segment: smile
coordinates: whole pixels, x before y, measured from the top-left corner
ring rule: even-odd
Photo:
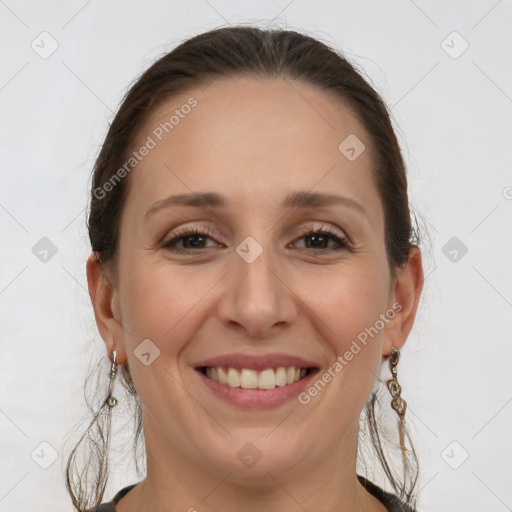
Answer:
[[[260,371],[254,369],[244,368],[240,370],[234,368],[212,367],[203,367],[199,369],[207,378],[233,388],[270,390],[276,387],[282,387],[290,385],[304,378],[312,372],[314,368],[298,368],[293,366],[289,367],[268,368]]]
[[[209,393],[227,403],[242,409],[266,409],[276,407],[290,401],[296,402],[296,397],[309,386],[314,375],[320,371],[318,367],[310,368],[288,367],[268,368],[258,371],[254,369],[243,368],[239,369],[226,367],[200,366],[195,368],[195,374],[199,376]]]

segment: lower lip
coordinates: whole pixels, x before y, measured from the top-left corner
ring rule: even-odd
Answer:
[[[267,390],[253,389],[246,389],[239,387],[232,387],[226,384],[222,384],[207,377],[200,370],[195,370],[199,375],[210,390],[223,400],[233,405],[246,409],[269,408],[278,406],[298,396],[309,384],[311,380],[318,370],[315,370],[302,379],[289,385],[282,386]]]

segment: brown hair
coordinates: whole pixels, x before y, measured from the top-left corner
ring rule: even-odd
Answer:
[[[120,216],[127,193],[128,179],[121,179],[112,187],[105,186],[128,159],[141,128],[152,112],[163,102],[175,95],[219,77],[248,76],[282,77],[302,81],[336,97],[351,109],[368,134],[373,166],[372,173],[384,210],[386,252],[391,273],[407,262],[410,249],[419,240],[411,224],[405,167],[386,105],[361,72],[340,53],[314,38],[295,31],[274,29],[266,30],[248,26],[235,26],[212,30],[190,38],[159,59],[141,75],[129,90],[111,124],[93,170],[88,227],[91,245],[104,269],[114,265],[119,234]],[[80,511],[101,501],[108,476],[108,454],[110,435],[110,419],[108,407],[101,403],[86,431],[69,456],[66,471],[66,485],[76,509]],[[374,391],[367,403],[365,415],[372,445],[386,475],[397,495],[411,507],[415,507],[415,488],[418,477],[418,465],[414,447],[408,450],[411,459],[400,478],[389,466],[383,449],[375,413],[377,396]],[[129,369],[126,362],[121,369],[121,378],[137,404],[135,448],[142,432],[141,406],[134,388]],[[80,469],[77,458],[79,447],[87,453],[88,460]],[[94,480],[93,491],[89,491],[88,474]]]

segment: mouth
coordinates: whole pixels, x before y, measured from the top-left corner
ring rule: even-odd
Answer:
[[[232,388],[238,388],[250,390],[271,390],[277,387],[281,388],[285,388],[305,379],[319,371],[319,367],[308,367],[282,366],[275,368],[270,367],[262,370],[258,370],[250,368],[239,368],[216,366],[200,366],[195,369],[207,378],[220,384]]]
[[[200,380],[209,392],[231,405],[245,409],[260,409],[277,407],[293,400],[311,383],[314,375],[320,371],[320,364],[316,361],[285,353],[276,353],[258,354],[245,352],[220,355],[208,359],[196,362],[193,367]]]

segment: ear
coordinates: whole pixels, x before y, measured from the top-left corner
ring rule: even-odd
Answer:
[[[119,309],[118,292],[103,270],[96,253],[93,252],[87,260],[86,269],[89,293],[93,308],[98,329],[106,345],[109,358],[112,360],[111,354],[114,349],[117,351],[117,361],[120,365],[126,361],[126,352],[123,327],[120,322],[121,320]]]
[[[382,356],[388,356],[391,352],[392,346],[400,350],[404,345],[411,330],[413,325],[424,281],[421,252],[417,246],[412,246],[409,253],[408,260],[401,268],[397,269],[396,276],[392,283],[392,287],[388,307],[396,312],[395,316],[387,323],[384,332],[382,351]]]

